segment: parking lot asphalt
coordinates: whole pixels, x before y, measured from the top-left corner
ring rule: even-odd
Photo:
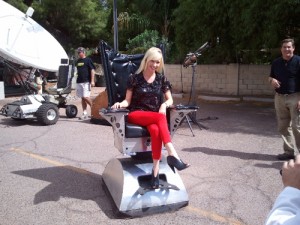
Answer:
[[[282,152],[282,142],[277,132],[275,116],[273,105],[269,103],[247,102],[220,102],[198,101],[199,110],[196,115],[196,120],[209,129],[201,129],[192,122],[193,136],[186,120],[182,123],[173,138],[174,144],[181,158],[191,164],[190,168],[179,172],[189,196],[189,205],[185,207],[175,211],[130,219],[116,217],[113,206],[103,187],[102,174],[108,162],[115,157],[124,157],[114,147],[112,130],[110,126],[93,124],[88,121],[81,121],[76,118],[70,119],[65,116],[63,109],[59,109],[61,116],[56,125],[48,126],[41,126],[35,120],[17,121],[0,116],[0,197],[1,201],[0,212],[0,225],[9,225],[41,224],[45,225],[118,224],[182,224],[223,225],[227,224],[238,225],[262,225],[277,196],[283,187],[279,173],[282,163],[276,160],[276,155]],[[80,102],[73,92],[68,99],[70,103],[77,105],[81,111]],[[13,97],[0,100],[0,106],[15,100],[20,97]],[[93,98],[105,89],[94,87],[92,94]],[[186,99],[176,98],[174,102],[186,104]]]

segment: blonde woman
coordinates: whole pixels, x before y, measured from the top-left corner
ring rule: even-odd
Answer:
[[[116,102],[111,108],[127,108],[131,111],[128,115],[128,122],[142,126],[147,127],[151,137],[151,143],[153,163],[151,186],[154,189],[159,188],[159,164],[161,157],[162,144],[164,144],[168,152],[167,163],[175,173],[175,169],[182,170],[190,166],[189,164],[184,163],[180,160],[172,143],[168,127],[166,116],[166,111],[169,106],[173,104],[173,99],[171,93],[171,84],[162,73],[164,69],[164,63],[162,53],[160,49],[152,46],[146,53],[137,72],[128,78],[126,96],[122,102]]]

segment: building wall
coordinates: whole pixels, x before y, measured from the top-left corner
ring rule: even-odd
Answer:
[[[172,84],[173,86],[174,93],[183,91],[184,92],[190,92],[192,87],[193,73],[193,69],[195,70],[194,77],[194,87],[195,93],[200,94],[230,96],[247,96],[262,97],[271,96],[275,93],[268,81],[270,70],[270,65],[245,65],[241,64],[215,65],[198,65],[194,68],[192,67],[184,68],[182,65],[166,64],[166,75]]]

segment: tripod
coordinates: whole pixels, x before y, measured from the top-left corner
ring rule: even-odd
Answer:
[[[197,57],[201,55],[201,51],[202,52],[210,47],[210,43],[206,42],[194,53],[188,53],[183,64],[184,67],[192,66],[192,81],[190,95],[189,104],[191,99],[192,99],[192,104],[195,105],[196,105],[195,86],[195,69],[197,65]],[[191,126],[190,121],[197,125],[201,129],[208,129],[208,128],[199,122],[196,117],[196,112],[191,112],[186,115],[185,118],[187,121],[189,125],[191,131],[194,137],[195,136],[193,130]],[[210,117],[209,117],[205,119],[201,119],[199,120],[213,119]],[[215,119],[217,119],[217,117],[213,118]]]
[[[196,101],[195,84],[195,69],[197,65],[197,59],[192,65],[192,81],[190,95],[190,99],[192,99],[192,104],[195,105],[196,105]],[[199,122],[196,117],[196,112],[191,112],[186,115],[186,118],[190,126],[190,121],[197,125],[199,128],[200,129],[208,129],[208,128]],[[191,129],[192,132],[193,134],[193,132]],[[191,126],[189,127],[191,128]],[[193,135],[194,137],[194,134]]]
[[[186,120],[192,133],[193,137],[195,136],[193,129],[191,125],[191,122],[197,125],[201,129],[208,129],[207,127],[203,125],[199,122],[198,121],[196,117],[196,112],[191,112],[187,114],[186,113],[184,120],[183,118],[182,122]],[[195,86],[195,68],[197,64],[196,61],[192,64],[192,81],[190,94],[189,103],[188,103],[189,105],[192,98],[192,105],[196,106]]]

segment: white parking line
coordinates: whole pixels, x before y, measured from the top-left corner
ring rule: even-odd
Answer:
[[[212,220],[218,222],[226,223],[230,225],[246,225],[235,219],[222,216],[216,213],[211,211],[207,211],[199,208],[194,207],[189,205],[189,206],[186,207],[185,210],[189,211],[202,217],[204,217]]]

